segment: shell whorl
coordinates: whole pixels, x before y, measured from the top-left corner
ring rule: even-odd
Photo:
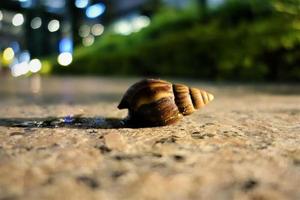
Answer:
[[[147,104],[157,101],[160,99],[168,97],[173,96],[172,89],[172,84],[168,82],[162,80],[150,79],[147,79],[140,81],[130,87],[123,97],[118,107],[120,109],[126,108],[130,108],[136,110],[141,106]]]
[[[206,91],[195,88],[191,88],[181,84],[173,84],[173,91],[175,99],[175,102],[180,112],[184,115],[189,115],[193,113],[194,111],[203,107],[207,104],[214,99],[214,96]]]
[[[126,92],[118,106],[119,109],[123,109],[127,108],[129,110],[128,117],[128,122],[142,126],[160,126],[174,123],[180,119],[185,115],[188,115],[201,108],[213,100],[213,95],[203,90],[195,88],[191,88],[181,84],[173,84],[166,81],[154,79],[146,79],[138,82],[131,86]]]

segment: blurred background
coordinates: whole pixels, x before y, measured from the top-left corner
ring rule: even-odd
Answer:
[[[208,80],[296,82],[300,81],[300,0],[125,0],[1,0],[0,7],[0,77],[27,77],[35,74],[44,75],[76,75],[129,76],[175,77]]]

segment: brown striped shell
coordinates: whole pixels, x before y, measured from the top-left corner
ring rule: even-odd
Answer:
[[[195,88],[191,88],[181,84],[173,84],[167,81],[152,79],[146,79],[136,83],[129,88],[126,92],[118,106],[119,109],[129,109],[129,114],[128,118],[130,123],[136,126],[162,126],[171,124],[179,120],[183,116],[192,114],[196,110],[201,108],[214,99],[213,95],[203,90]]]

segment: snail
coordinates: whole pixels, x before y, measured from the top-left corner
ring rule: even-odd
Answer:
[[[119,109],[129,109],[127,120],[128,123],[134,126],[142,127],[157,126],[163,126],[172,124],[178,121],[184,116],[192,114],[194,111],[203,107],[215,98],[213,95],[203,90],[186,86],[182,84],[173,84],[164,80],[152,79],[144,79],[134,84],[127,90],[118,106]]]

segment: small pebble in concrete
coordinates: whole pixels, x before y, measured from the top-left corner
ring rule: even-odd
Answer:
[[[242,186],[242,190],[245,191],[253,190],[254,188],[258,186],[259,182],[257,180],[253,179],[250,179],[245,182],[244,183]]]
[[[106,146],[105,145],[101,145],[99,146],[95,146],[95,148],[98,148],[102,154],[110,153],[112,150]]]
[[[114,171],[111,176],[112,176],[113,179],[117,179],[122,176],[126,174],[126,171]]]
[[[176,142],[179,137],[174,135],[172,135],[172,136],[164,138],[161,139],[156,141],[155,143],[157,144],[158,143],[164,144],[165,143],[176,143]]]
[[[181,162],[185,160],[185,157],[181,155],[174,155],[173,157],[175,161]]]
[[[77,181],[85,184],[92,189],[95,189],[99,187],[100,186],[98,181],[90,177],[86,176],[80,176],[76,178]]]

